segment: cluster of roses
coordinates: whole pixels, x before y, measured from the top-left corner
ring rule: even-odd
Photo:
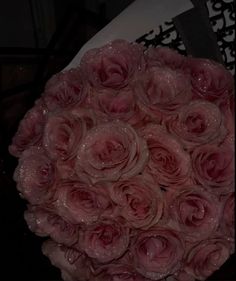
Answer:
[[[42,245],[43,253],[50,258],[52,264],[60,268],[64,281],[125,281],[172,280],[189,281],[197,279],[204,280],[222,265],[234,251],[234,86],[232,76],[223,66],[208,60],[185,57],[167,48],[151,48],[145,51],[140,45],[116,40],[100,48],[91,50],[84,55],[78,68],[56,74],[47,83],[43,95],[27,113],[21,123],[9,149],[12,155],[20,158],[14,176],[20,194],[29,204],[24,216],[30,229],[40,236],[51,237]]]

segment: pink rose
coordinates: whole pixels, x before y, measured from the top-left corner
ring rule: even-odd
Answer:
[[[76,106],[80,106],[85,100],[87,93],[86,87],[84,82],[84,78],[79,68],[75,69],[72,69],[68,71],[64,72],[60,72],[55,75],[47,82],[44,93],[43,98],[47,106],[50,111],[59,111],[62,109],[70,108]]]
[[[49,116],[47,123],[45,127],[43,140],[43,144],[49,155],[52,159],[59,160],[63,161],[76,156],[77,150],[81,140],[86,133],[86,126],[84,120],[80,118],[75,116],[68,112],[62,112],[64,113],[59,113]]]
[[[129,228],[122,226],[122,224],[117,221],[98,221],[96,224],[88,226],[82,232],[81,230],[79,239],[81,248],[89,257],[94,258],[99,262],[104,263],[111,261],[118,258],[126,251],[129,244]]]
[[[215,271],[219,269],[225,262],[229,257],[231,253],[230,250],[230,243],[226,240],[222,238],[214,238],[212,239],[204,240],[199,243],[192,248],[189,252],[187,256],[186,261],[185,271],[199,280],[205,280],[209,276]]]
[[[55,115],[61,119],[61,124],[57,124],[50,129],[54,132],[48,132],[47,142],[51,143],[52,148],[51,155],[54,150],[55,157],[60,157],[57,158],[56,167],[58,172],[58,176],[62,179],[73,180],[76,176],[75,170],[76,158],[78,147],[80,143],[80,139],[86,135],[87,131],[97,125],[98,121],[95,114],[93,110],[89,109],[81,108],[72,108],[69,114],[67,113]],[[62,139],[58,138],[54,143],[52,139],[55,134],[64,136]],[[68,154],[68,157],[63,157],[63,153],[64,155]],[[57,143],[57,147],[53,147]],[[59,143],[57,141],[61,140]]]
[[[62,274],[62,278],[66,281],[78,281],[76,280],[84,281],[91,280],[90,277],[91,272],[90,271],[90,262],[86,256],[83,253],[71,248],[65,246],[60,244],[58,244],[51,240],[47,240],[49,241],[44,242],[42,246],[42,250],[43,254],[49,258],[52,264],[60,269]]]
[[[99,119],[110,120],[119,119],[124,121],[128,121],[130,124],[134,125],[144,118],[144,113],[140,111],[136,103],[132,89],[127,87],[120,90],[111,92],[110,90],[106,89],[99,92],[94,93],[93,97],[91,99],[91,105],[95,110],[99,118]]]
[[[166,122],[168,129],[172,134],[176,136],[186,149],[191,149],[197,146],[208,143],[220,143],[226,135],[227,131],[225,125],[224,118],[220,111],[218,107],[212,103],[205,101],[198,100],[192,102],[187,105],[183,106],[177,116]]]
[[[92,49],[85,54],[81,60],[81,67],[90,83],[94,87],[98,89],[106,88],[113,89],[120,89],[126,86],[129,82],[129,81],[140,68],[143,62],[143,49],[141,45],[135,44],[130,44],[129,42],[122,40],[116,40],[100,48]]]
[[[184,245],[178,233],[171,229],[163,228],[157,226],[144,232],[139,233],[136,240],[131,247],[131,251],[133,255],[133,259],[135,267],[142,275],[153,280],[158,280],[176,272],[180,268],[184,253]]]
[[[177,113],[176,112],[179,108],[190,101],[192,97],[190,80],[187,76],[180,72],[175,71],[165,67],[150,67],[145,73],[140,76],[139,81],[135,81],[134,88],[137,98],[142,109],[148,114],[158,119],[157,121]]]
[[[155,48],[151,47],[150,49],[149,47],[145,53],[145,57],[148,66],[155,66],[166,67],[166,66],[172,69],[180,69],[185,62],[187,57],[180,55],[176,50],[165,47],[159,47]]]
[[[45,151],[41,148],[36,147],[32,147],[25,151],[24,151],[20,159],[17,167],[14,174],[14,179],[17,183],[17,189],[21,192],[22,196],[26,199],[32,204],[39,204],[44,203],[48,200],[53,196],[54,192],[55,171],[53,162],[48,158]]]
[[[119,179],[126,179],[136,175],[141,172],[148,159],[148,150],[145,141],[137,135],[134,129],[129,125],[117,120],[117,121],[105,123],[90,130],[87,135],[83,140],[79,148],[77,156],[77,173],[79,177],[85,181],[91,180],[92,182],[105,181],[115,181]]]
[[[204,59],[188,58],[186,65],[187,69],[189,70],[191,74],[192,90],[194,95],[198,98],[202,98],[206,100],[220,104],[232,94],[234,87],[233,77],[229,71],[222,65],[210,60]]]
[[[150,156],[149,161],[147,164],[147,170],[155,179],[158,184],[168,187],[171,185],[176,186],[180,185],[189,180],[191,168],[190,157],[188,153],[184,151],[184,150],[180,143],[172,135],[168,134],[163,126],[158,125],[150,124],[143,129],[141,133],[146,141],[150,152]]]
[[[42,237],[46,236],[50,236],[54,240],[59,243],[62,243],[68,246],[71,246],[78,242],[79,234],[79,230],[78,226],[73,225],[66,221],[56,214],[52,212],[42,208],[41,207],[29,206],[28,210],[24,212],[24,217],[28,225],[29,229],[37,235]]]
[[[220,226],[220,229],[222,234],[234,239],[235,235],[235,192],[232,192],[228,194],[222,199],[224,205],[222,218]]]
[[[95,186],[89,186],[89,185],[79,181],[63,181],[58,183],[56,192],[55,196],[57,212],[64,218],[68,220],[73,223],[90,223],[96,221],[102,217],[100,216],[111,215],[112,209],[111,200],[110,202],[109,197],[106,191],[103,187]]]
[[[119,209],[119,215],[123,217],[127,221],[127,225],[136,228],[148,228],[154,224],[158,223],[163,213],[164,203],[160,188],[153,180],[143,176],[138,176],[127,180],[119,181],[109,188],[112,200],[115,202]]]
[[[46,108],[41,101],[38,101],[35,106],[26,113],[24,117],[21,121],[19,125],[18,129],[15,135],[12,140],[12,144],[9,147],[9,151],[12,155],[16,157],[20,157],[23,151],[29,148],[29,147],[39,145],[41,141],[44,127],[46,120],[47,111]]]
[[[193,173],[194,180],[204,186],[208,186],[211,191],[217,194],[220,193],[230,192],[233,188],[234,182],[234,151],[232,146],[226,145],[222,145],[220,146],[207,144],[202,146],[195,149],[192,154],[192,166],[194,174]]]
[[[176,191],[172,190],[167,192],[166,194],[168,210],[170,217],[169,225],[170,225],[179,231],[182,232],[186,240],[193,241],[200,241],[209,237],[213,233],[215,232],[220,222],[220,215],[222,210],[221,205],[217,197],[210,193],[209,193],[204,189],[199,186],[189,186],[181,188]]]

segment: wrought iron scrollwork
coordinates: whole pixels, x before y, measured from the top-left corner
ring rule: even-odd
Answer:
[[[208,12],[210,21],[213,29],[216,34],[218,44],[225,64],[228,69],[234,74],[235,72],[235,50],[234,48],[235,30],[234,26],[235,22],[235,12],[233,0],[209,0],[207,3]],[[171,48],[175,49],[182,54],[186,54],[185,47],[181,38],[174,25],[173,21],[169,21],[165,22],[156,29],[154,29],[143,35],[135,41],[142,44],[147,48],[151,46],[157,47],[158,46],[167,46]]]

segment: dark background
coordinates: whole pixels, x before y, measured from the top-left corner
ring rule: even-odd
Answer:
[[[60,272],[52,266],[47,258],[41,254],[41,244],[43,240],[29,231],[23,217],[23,213],[26,207],[26,202],[20,198],[15,186],[12,176],[17,163],[16,159],[10,156],[7,149],[22,117],[41,93],[45,83],[51,75],[63,69],[71,60],[86,41],[96,33],[129,4],[133,0],[121,0],[117,1],[101,0],[74,1],[70,0],[9,0],[0,2],[0,207],[0,222],[1,244],[0,251],[1,261],[0,266],[1,272],[0,279],[5,281],[14,280],[34,281],[39,280],[60,280]],[[208,280],[235,280],[235,255],[217,272]]]

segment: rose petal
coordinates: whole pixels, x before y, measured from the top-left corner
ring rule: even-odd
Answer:
[[[185,271],[199,280],[204,280],[208,277],[215,271],[220,268],[223,264],[230,256],[230,245],[227,240],[221,238],[215,239],[204,240],[192,248],[189,253],[187,257]]]
[[[132,127],[119,121],[114,121],[96,127],[89,132],[81,144],[77,156],[77,174],[84,179],[91,179],[92,182],[105,181],[113,181],[122,178],[129,178],[139,173],[143,168],[146,163],[148,156],[148,150],[145,141],[138,136]]]
[[[179,142],[172,135],[168,134],[164,127],[159,125],[149,124],[143,129],[141,133],[146,141],[150,152],[150,158],[147,167],[148,172],[152,174],[158,184],[168,187],[180,185],[189,180],[191,168],[190,159],[189,154],[185,151]]]
[[[82,232],[80,232],[80,246],[86,253],[89,257],[97,259],[100,262],[105,263],[118,258],[126,251],[129,244],[129,228],[123,226],[117,221],[100,221],[93,225],[89,226]]]
[[[131,251],[133,255],[134,263],[137,270],[139,272],[144,276],[153,280],[158,280],[176,272],[181,266],[181,262],[183,258],[184,252],[184,245],[182,240],[178,233],[170,229],[166,228],[162,228],[157,226],[139,234],[136,241],[131,247]]]
[[[52,197],[55,191],[54,186],[55,179],[56,177],[55,172],[55,168],[53,162],[46,156],[46,152],[41,148],[36,147],[32,147],[25,151],[20,159],[17,167],[14,173],[14,179],[17,183],[17,189],[22,193],[23,197],[33,204],[39,204],[43,203],[48,200]]]
[[[139,70],[143,63],[143,49],[140,45],[136,44],[131,44],[126,41],[122,40],[116,40],[100,48],[90,50],[85,54],[81,60],[81,67],[89,81],[92,86],[98,89],[102,88],[115,89],[120,89],[126,86],[136,71],[140,71]]]
[[[227,133],[227,131],[225,128],[225,124],[224,119],[218,107],[212,103],[205,101],[199,100],[192,102],[182,108],[177,117],[167,121],[167,126],[169,131],[174,135],[181,141],[185,148],[189,150],[197,146],[208,143],[214,143],[219,144],[223,140]]]
[[[112,200],[116,203],[119,209],[119,214],[127,221],[127,225],[136,228],[148,228],[159,221],[162,216],[163,212],[164,204],[160,188],[152,179],[152,182],[149,178],[145,178],[142,176],[138,176],[124,181],[119,181],[109,188]]]

